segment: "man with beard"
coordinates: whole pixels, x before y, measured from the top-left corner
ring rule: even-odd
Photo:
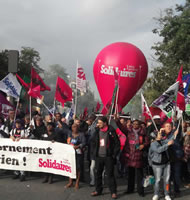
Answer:
[[[96,177],[96,187],[95,191],[91,193],[91,196],[97,196],[102,194],[103,187],[102,184],[102,174],[104,169],[104,167],[106,172],[108,180],[108,185],[111,193],[111,197],[116,200],[117,196],[116,185],[116,181],[114,175],[114,165],[116,161],[117,154],[119,153],[120,149],[120,144],[119,139],[115,131],[112,127],[108,125],[108,121],[106,117],[102,116],[103,117],[99,117],[97,125],[98,128],[95,134],[94,141],[94,156],[96,159],[96,166],[97,170]]]

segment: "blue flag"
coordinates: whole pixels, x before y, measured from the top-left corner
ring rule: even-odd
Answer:
[[[186,97],[188,93],[188,89],[190,84],[190,74],[188,74],[182,77],[184,78],[181,80],[183,80],[184,90],[184,94]]]
[[[68,122],[73,118],[75,105],[73,104],[72,104],[70,109],[69,110],[69,111],[66,115],[65,117],[67,122]]]

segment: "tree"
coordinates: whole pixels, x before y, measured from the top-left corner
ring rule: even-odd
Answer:
[[[25,75],[29,77],[30,77],[31,71],[31,67],[34,67],[35,69],[38,73],[43,72],[45,71],[39,67],[40,56],[39,52],[30,47],[22,47],[20,52],[18,68],[18,73],[22,78]],[[0,52],[0,80],[8,74],[8,50],[3,50],[5,51]]]
[[[169,87],[171,85],[174,83],[177,77],[179,69],[183,64],[183,73],[185,74],[190,72],[190,0],[186,0],[186,3],[183,5],[176,5],[175,9],[169,8],[165,10],[164,14],[155,20],[158,22],[158,27],[153,30],[153,33],[158,35],[162,38],[162,41],[156,43],[152,48],[155,52],[156,59],[158,62],[158,66],[154,68],[151,72],[152,76],[147,79],[145,86],[145,96],[148,102],[150,103]]]
[[[0,80],[4,78],[8,73],[8,51],[6,50],[1,52],[0,53]]]
[[[40,56],[39,52],[34,49],[30,47],[22,47],[20,52],[19,63],[19,76],[20,74],[23,78],[23,75],[25,75],[29,77],[30,77],[31,71],[31,67],[34,67],[37,72],[40,73],[45,71],[43,69],[39,67]]]

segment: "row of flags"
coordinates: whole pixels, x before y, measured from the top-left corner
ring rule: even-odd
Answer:
[[[10,73],[0,81],[0,90],[4,92],[9,96],[11,96],[17,99],[20,95],[22,87],[24,87],[30,96],[34,98],[41,98],[40,91],[49,91],[51,90],[49,86],[45,84],[43,80],[35,70],[33,67],[31,70],[31,81],[30,83],[26,83],[17,73],[15,77],[12,73]],[[64,108],[64,103],[68,101],[72,101],[72,90],[70,87],[62,78],[58,77],[57,80],[56,84],[56,88],[55,99],[60,102],[61,102],[63,106]],[[80,90],[81,91],[86,92],[86,79],[83,67],[79,67],[77,71],[76,88]]]
[[[21,94],[22,88],[24,88],[24,89],[30,97],[38,99],[43,99],[43,96],[39,93],[42,91],[49,91],[51,90],[49,86],[45,84],[43,80],[35,70],[32,66],[31,71],[31,77],[30,81],[26,81],[24,76],[23,80],[17,73],[16,76],[11,73],[10,73],[0,81],[0,90],[7,94],[9,96],[11,96],[18,100],[19,99]],[[59,101],[62,105],[64,108],[64,103],[73,100],[72,90],[68,84],[60,77],[57,77],[55,96],[55,100]],[[82,92],[86,92],[86,77],[84,71],[84,70],[81,66],[77,66],[76,84],[76,88],[80,90]],[[2,111],[1,105],[5,105],[5,100],[0,95],[0,111]],[[7,101],[6,105],[8,105]]]
[[[183,77],[182,75],[183,71],[183,67],[181,67],[176,82],[171,86],[158,98],[152,103],[152,107],[156,107],[160,109],[168,118],[171,118],[173,110],[180,112],[185,110],[186,103],[190,101],[190,97],[188,95],[188,88],[190,84],[190,74],[188,74]],[[10,73],[0,81],[0,90],[4,92],[9,96],[19,99],[22,88],[26,90],[28,95],[34,98],[39,99],[43,99],[43,96],[39,93],[42,91],[50,91],[50,87],[44,83],[43,79],[39,75],[33,67],[31,70],[31,77],[30,82],[22,79],[17,73],[15,77],[12,73]],[[73,93],[70,87],[61,77],[57,77],[55,97],[55,100],[59,101],[62,105],[64,107],[65,102],[73,100]],[[86,92],[86,78],[84,70],[81,66],[77,66],[76,84],[76,88],[82,92]],[[115,78],[116,82],[114,91],[113,96],[110,100],[107,105],[103,107],[101,113],[105,115],[110,111],[111,105],[114,105],[118,89],[118,77],[115,72]],[[142,103],[142,112],[144,116],[150,116],[150,112],[143,95],[141,95]],[[1,95],[0,97],[0,110],[6,110],[10,106]],[[98,101],[94,112],[99,112],[101,105]],[[83,117],[87,116],[88,110],[86,107],[84,110]],[[72,105],[72,110],[70,108],[71,116],[75,106]]]
[[[153,114],[154,116],[154,112],[151,112],[150,109],[155,107],[160,110],[159,116],[160,115],[165,116],[169,119],[171,119],[173,115],[173,113],[176,114],[177,112],[177,116],[178,118],[182,117],[182,114],[185,109],[187,101],[186,102],[187,97],[189,99],[188,95],[188,90],[190,83],[190,74],[183,76],[185,77],[182,76],[183,72],[183,67],[181,67],[177,78],[176,83],[175,83],[168,88],[162,95],[152,102],[152,107],[149,108],[147,104],[143,95],[141,94],[142,109],[142,113],[146,119],[151,118]]]

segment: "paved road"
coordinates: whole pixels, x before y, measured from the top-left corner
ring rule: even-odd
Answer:
[[[63,188],[67,183],[68,179],[65,177],[56,176],[54,180],[56,181],[52,184],[42,184],[42,177],[38,174],[32,174],[25,182],[21,182],[18,180],[13,180],[12,175],[8,175],[0,174],[0,200],[88,200],[104,200],[111,199],[109,191],[107,187],[104,188],[103,195],[96,197],[91,197],[89,192],[92,192],[94,188],[89,187],[87,183],[80,183],[80,188],[77,192],[74,188],[68,189]],[[124,194],[127,184],[125,179],[117,179],[118,185],[118,199],[124,200],[128,199],[130,200],[145,199],[147,200],[152,198],[153,192],[152,188],[146,188],[146,195],[144,198],[140,198],[136,193],[129,195]],[[182,196],[177,199],[186,200],[190,200],[190,189],[182,188]],[[163,197],[160,199],[164,199]]]

